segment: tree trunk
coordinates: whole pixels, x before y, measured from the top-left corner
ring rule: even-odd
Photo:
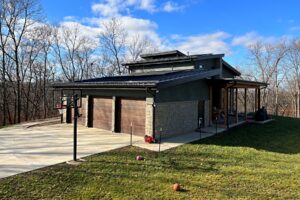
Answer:
[[[300,107],[299,109],[300,103],[300,91],[298,88],[297,92],[296,105],[296,117],[299,118],[300,116],[300,109],[299,111]]]
[[[5,126],[6,124],[6,116],[7,118],[6,111],[6,106],[7,94],[6,81],[5,72],[6,74],[5,59],[5,55],[3,51],[2,53],[2,80],[3,96],[3,109],[2,114],[3,118],[2,125]]]

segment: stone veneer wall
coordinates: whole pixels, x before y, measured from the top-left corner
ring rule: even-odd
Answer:
[[[145,135],[152,136],[153,136],[153,105],[154,101],[152,97],[148,97],[150,98],[146,98],[146,110],[145,127]]]
[[[178,102],[157,103],[155,109],[155,128],[156,132],[155,136],[158,140],[159,136],[160,128],[162,128],[162,138],[164,138],[176,135],[192,132],[196,130],[198,126],[198,101],[182,101]]]

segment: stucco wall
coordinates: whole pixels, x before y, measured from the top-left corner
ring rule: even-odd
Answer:
[[[155,128],[156,132],[155,137],[159,139],[159,132],[162,127],[162,138],[168,137],[181,134],[192,132],[196,130],[198,126],[198,101],[182,101],[180,102],[173,102],[157,103],[155,109]]]

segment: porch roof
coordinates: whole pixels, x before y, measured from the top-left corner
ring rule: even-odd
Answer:
[[[210,81],[212,85],[219,85],[223,87],[232,88],[263,88],[268,86],[268,84],[263,82],[254,81],[246,80],[231,78],[223,78],[219,79],[211,79]]]

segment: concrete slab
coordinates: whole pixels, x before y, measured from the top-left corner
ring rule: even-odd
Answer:
[[[72,160],[73,156],[73,126],[69,124],[59,124],[44,126],[38,126],[34,123],[23,124],[0,129],[0,178],[2,178],[48,166]],[[130,134],[115,133],[95,128],[89,128],[82,126],[78,126],[78,158],[80,158],[99,153],[125,147],[130,145]],[[139,147],[153,151],[163,151],[180,146],[181,145],[205,138],[210,137],[216,134],[215,126],[202,129],[201,137],[199,132],[195,132],[164,139],[163,139],[159,148],[159,144],[146,144],[143,137],[133,136],[133,146]],[[219,127],[217,133],[225,131],[227,129]]]
[[[62,124],[53,125],[38,127],[26,128],[29,126],[24,124],[0,129],[0,178],[6,177],[20,173],[67,161],[72,160],[73,146],[73,129],[72,125]],[[119,134],[104,130],[79,126],[78,129],[78,158],[85,157],[94,154],[112,150],[130,145],[130,136],[126,134]],[[142,141],[142,137],[133,136],[133,142]]]
[[[134,143],[134,147],[135,146],[153,151],[154,151],[158,152],[160,147],[160,151],[164,151],[173,148],[178,147],[178,146],[202,139],[215,135],[215,133],[213,132],[202,132],[200,137],[200,133],[198,132],[195,132],[187,134],[177,136],[170,138],[163,139],[159,148],[159,144],[150,144],[146,143],[143,141],[138,141]]]

